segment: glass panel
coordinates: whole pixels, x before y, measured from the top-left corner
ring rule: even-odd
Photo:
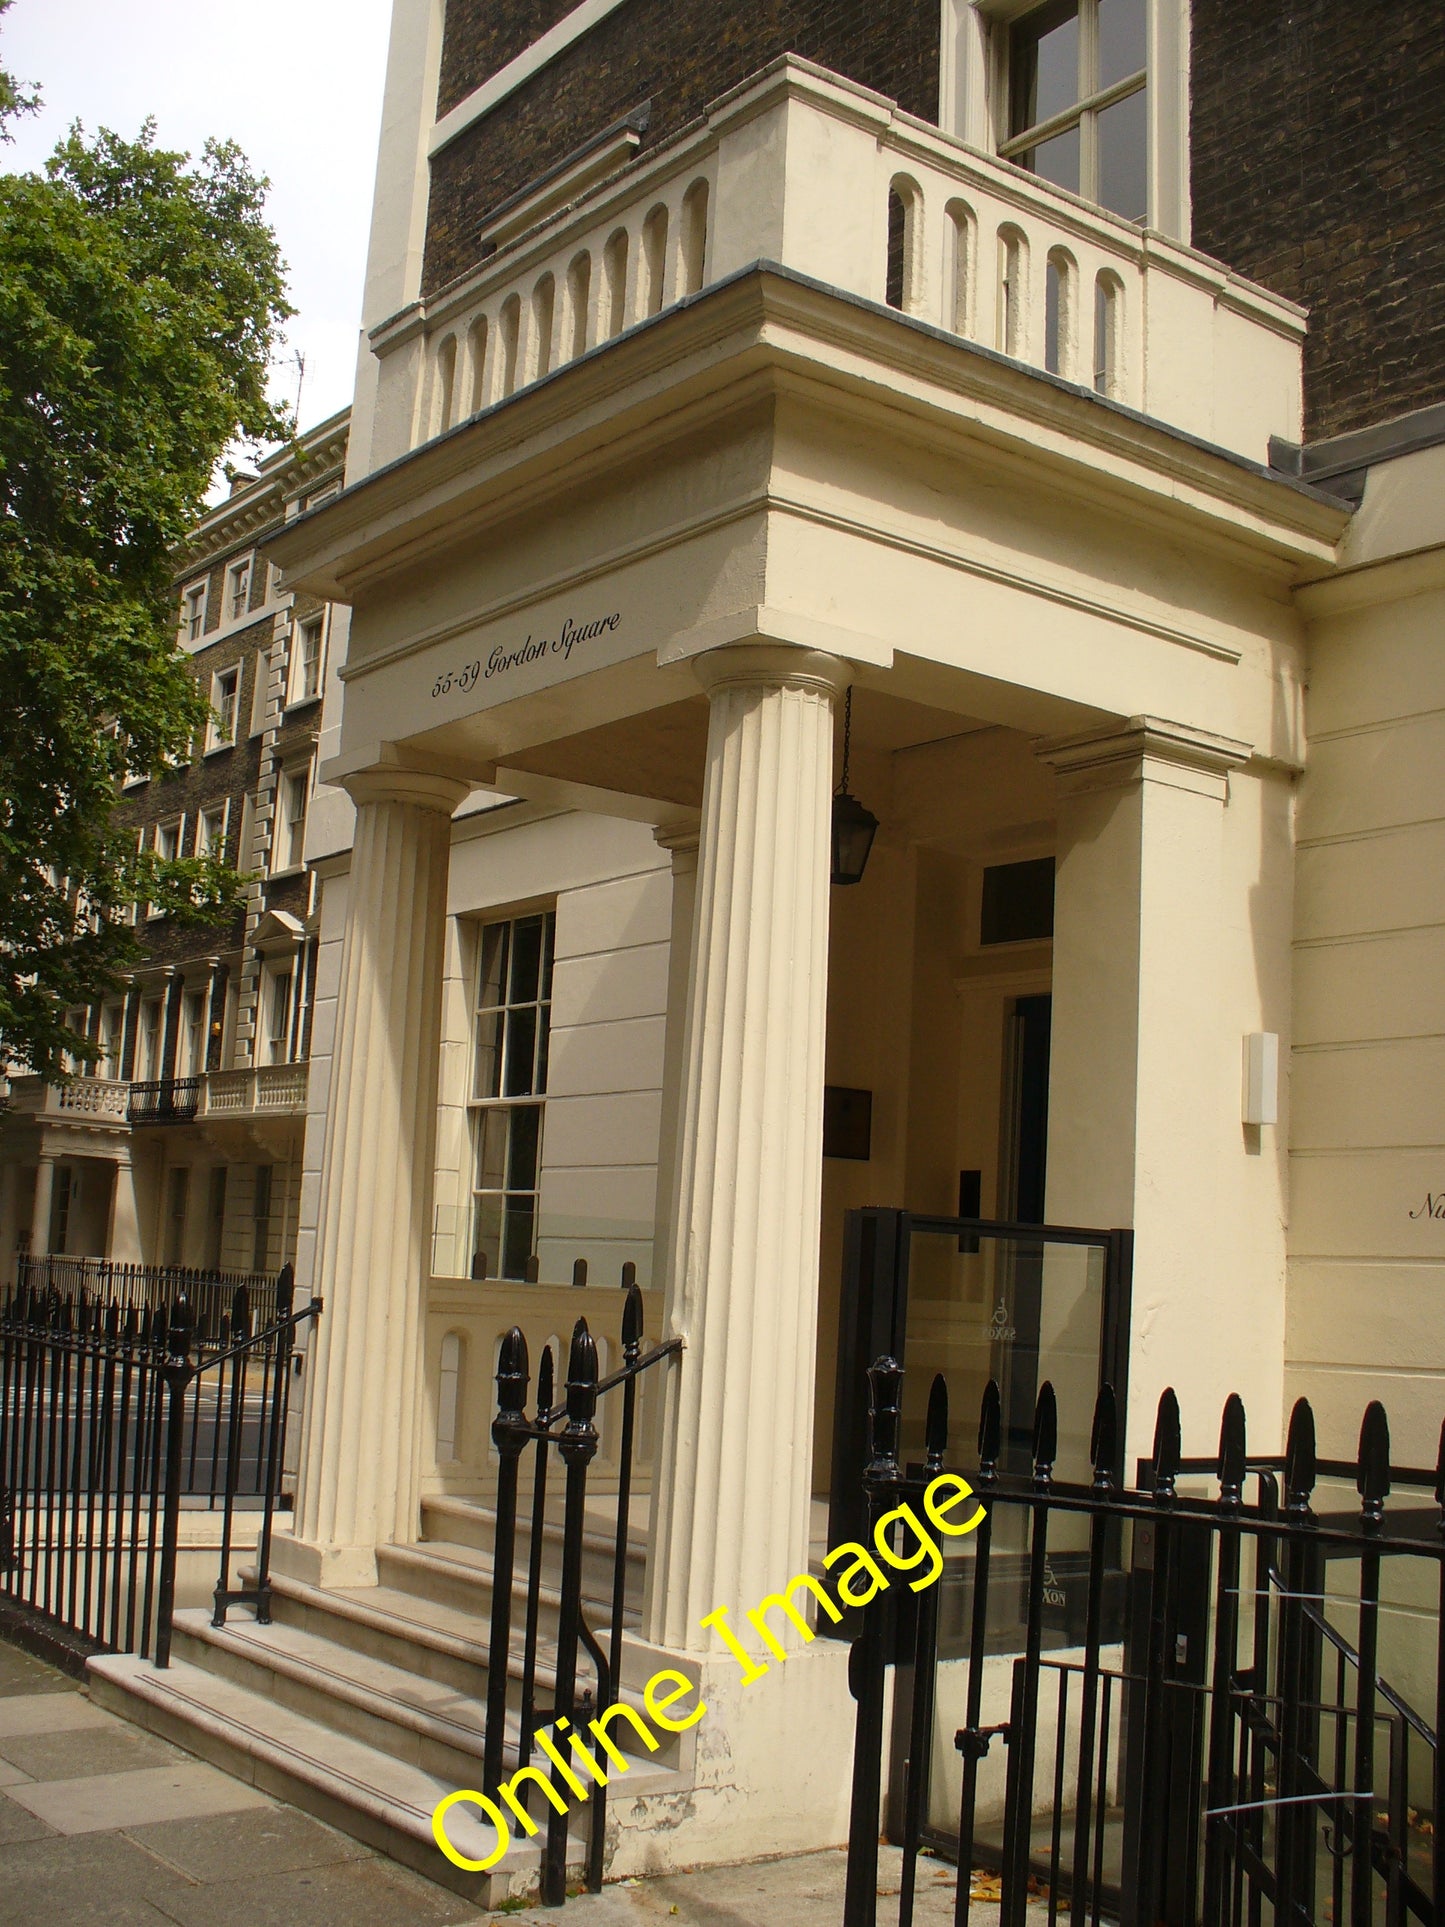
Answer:
[[[482,956],[479,981],[478,1008],[483,1010],[502,1004],[510,930],[507,923],[487,926],[482,933]]]
[[[477,1021],[477,1037],[474,1082],[474,1095],[479,1098],[494,1097],[500,1093],[500,1028],[502,1021],[501,1013],[493,1011],[480,1016]]]
[[[550,1033],[550,1008],[544,1005],[539,1012],[539,1030],[537,1046],[537,1069],[534,1089],[539,1094],[545,1092],[547,1088]]]
[[[1019,134],[1073,105],[1079,97],[1079,25],[1077,0],[1064,0],[1040,9],[1012,30],[1010,50],[1011,134]]]
[[[510,1111],[510,1151],[507,1180],[511,1188],[532,1190],[536,1188],[538,1164],[540,1108],[535,1106],[522,1106]]]
[[[495,1277],[500,1276],[503,1229],[503,1202],[500,1195],[482,1195],[475,1200],[472,1252],[472,1275],[478,1277]]]
[[[544,1001],[549,1001],[552,994],[553,955],[555,942],[555,913],[549,913],[543,918],[543,956],[541,996]]]
[[[528,1259],[532,1256],[535,1218],[535,1201],[531,1196],[508,1195],[505,1215],[502,1257],[502,1276],[519,1280],[525,1277]]]
[[[537,1000],[541,970],[542,932],[543,919],[539,916],[519,918],[515,924],[515,941],[508,1001],[514,1003],[531,1002]]]
[[[1042,178],[1076,194],[1080,191],[1080,129],[1075,126],[1019,156],[1019,162]]]
[[[1147,156],[1147,90],[1141,89],[1097,115],[1099,183],[1099,202],[1130,220],[1142,223],[1147,219],[1148,201]]]
[[[506,1182],[506,1163],[508,1136],[508,1113],[501,1109],[490,1109],[481,1113],[478,1128],[477,1190],[500,1190]]]
[[[531,1095],[534,1089],[536,1038],[538,1011],[534,1005],[507,1011],[506,1017],[506,1061],[503,1096]]]
[[[1147,0],[1099,0],[1098,14],[1099,58],[1098,88],[1103,89],[1145,68],[1147,60]]]

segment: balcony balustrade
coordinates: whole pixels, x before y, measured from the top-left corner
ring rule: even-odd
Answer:
[[[131,1086],[123,1081],[90,1077],[77,1077],[62,1085],[49,1084],[39,1077],[29,1076],[11,1080],[10,1105],[13,1113],[60,1121],[122,1125],[127,1122],[128,1102]]]
[[[1038,369],[1262,463],[1271,435],[1298,440],[1304,312],[1188,247],[1132,224],[902,113],[884,99],[790,57],[721,100],[695,128],[505,244],[474,272],[390,319],[371,334],[381,365],[373,466],[397,457],[702,290],[757,262],[772,262]]]
[[[308,1065],[305,1061],[211,1073],[195,1077],[132,1081],[77,1077],[62,1085],[52,1085],[35,1076],[11,1080],[10,1107],[13,1113],[46,1121],[124,1126],[183,1124],[213,1117],[302,1114],[306,1109]]]

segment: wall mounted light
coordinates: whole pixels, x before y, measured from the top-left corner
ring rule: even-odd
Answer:
[[[1279,1055],[1279,1039],[1277,1033],[1247,1033],[1244,1038],[1243,1089],[1243,1123],[1253,1126],[1272,1126],[1278,1123]]]
[[[862,880],[878,825],[878,818],[848,792],[851,743],[851,717],[853,692],[851,686],[846,693],[844,739],[841,779],[832,803],[831,852],[831,880],[834,885],[852,885]]]

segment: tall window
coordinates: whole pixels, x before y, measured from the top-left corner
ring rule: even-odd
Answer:
[[[217,1269],[221,1267],[225,1221],[227,1186],[227,1166],[219,1165],[212,1168],[209,1181],[203,1262],[208,1268]]]
[[[215,675],[212,680],[211,706],[214,713],[208,747],[215,748],[233,745],[236,739],[240,673],[239,664]]]
[[[206,1013],[207,995],[203,989],[186,990],[183,1003],[180,1045],[180,1075],[187,1077],[199,1076],[204,1072],[206,1057]]]
[[[159,998],[148,998],[141,1003],[137,1051],[137,1075],[140,1082],[151,1082],[160,1078],[163,1041],[163,1001]]]
[[[265,1272],[268,1264],[272,1202],[272,1165],[264,1164],[255,1166],[252,1220],[252,1271]]]
[[[248,559],[232,565],[228,573],[227,614],[230,621],[238,620],[245,614],[249,600],[251,573],[251,563]]]
[[[185,1233],[189,1191],[189,1167],[171,1167],[167,1175],[165,1241],[164,1263],[177,1266],[183,1262]]]
[[[299,867],[303,860],[307,809],[310,781],[310,764],[301,769],[284,772],[281,777],[277,824],[272,846],[272,872]]]
[[[185,641],[194,642],[200,639],[204,629],[207,595],[207,583],[203,581],[186,588],[182,600],[182,634]]]
[[[1148,215],[1147,0],[1051,0],[1011,26],[1007,41],[1008,137],[998,151],[1039,176],[1142,224]]]
[[[124,1027],[124,1004],[112,1003],[102,1006],[98,1037],[101,1053],[95,1067],[95,1076],[116,1080],[120,1075]]]
[[[543,1105],[547,1073],[555,913],[548,911],[485,926],[481,933],[472,1096],[474,1162],[472,1260],[473,1275],[525,1280],[535,1251]]]
[[[204,809],[198,817],[196,856],[210,856],[220,861],[224,860],[225,850],[227,811],[225,803]]]
[[[319,614],[301,621],[297,627],[289,701],[294,705],[313,700],[320,694],[324,629],[324,617]]]
[[[290,1062],[290,1041],[294,994],[294,973],[289,965],[275,965],[269,971],[266,982],[263,1013],[264,1027],[263,1034],[267,1063],[276,1064]]]

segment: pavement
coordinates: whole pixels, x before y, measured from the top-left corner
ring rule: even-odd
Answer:
[[[622,1883],[571,1899],[560,1916],[516,1900],[499,1910],[480,1909],[313,1819],[92,1704],[78,1681],[0,1641],[0,1927],[453,1927],[503,1927],[518,1915],[559,1919],[559,1927],[653,1927],[676,1921],[694,1927],[839,1927],[846,1856],[835,1850],[735,1867]],[[953,1919],[954,1869],[925,1858],[918,1863],[917,1927],[946,1927]],[[896,1921],[900,1854],[881,1849],[879,1927]],[[981,1897],[970,1913],[974,1927],[994,1927],[999,1910]]]

